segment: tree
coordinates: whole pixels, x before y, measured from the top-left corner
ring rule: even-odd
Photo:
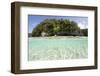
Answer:
[[[84,36],[88,36],[88,29],[81,29],[81,33],[82,32]]]
[[[58,35],[62,34],[60,35],[72,35],[73,32],[78,33],[80,32],[78,32],[80,29],[77,24],[76,22],[68,20],[69,19],[47,19],[37,25],[34,29],[33,27],[32,36],[41,36],[42,31],[43,32],[47,33],[48,36]]]

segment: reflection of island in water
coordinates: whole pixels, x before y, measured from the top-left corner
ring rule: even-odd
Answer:
[[[79,26],[75,21],[71,21],[67,19],[47,19],[45,20],[40,23],[34,28],[33,29],[32,33],[29,33],[28,36],[31,37],[39,37],[44,36],[42,37],[47,36],[88,36],[88,29],[87,28],[81,29]]]

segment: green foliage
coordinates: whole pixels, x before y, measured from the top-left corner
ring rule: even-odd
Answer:
[[[47,19],[37,25],[33,30],[32,32],[32,36],[41,36],[41,33],[44,32],[48,35],[47,36],[61,35],[74,35],[72,34],[76,35],[79,35],[80,29],[77,24],[76,22],[68,20],[69,19]]]
[[[88,29],[82,29],[81,32],[82,32],[84,36],[88,36]]]

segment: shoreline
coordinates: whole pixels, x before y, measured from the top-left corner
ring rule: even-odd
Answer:
[[[30,38],[87,38],[89,36],[50,36],[48,37],[27,37]]]

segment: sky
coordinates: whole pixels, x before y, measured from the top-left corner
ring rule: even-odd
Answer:
[[[72,16],[57,16],[43,15],[28,15],[28,32],[31,33],[34,27],[36,27],[38,24],[46,19],[69,19],[71,21],[75,21],[81,29],[84,29],[88,27],[88,17],[84,17]]]

